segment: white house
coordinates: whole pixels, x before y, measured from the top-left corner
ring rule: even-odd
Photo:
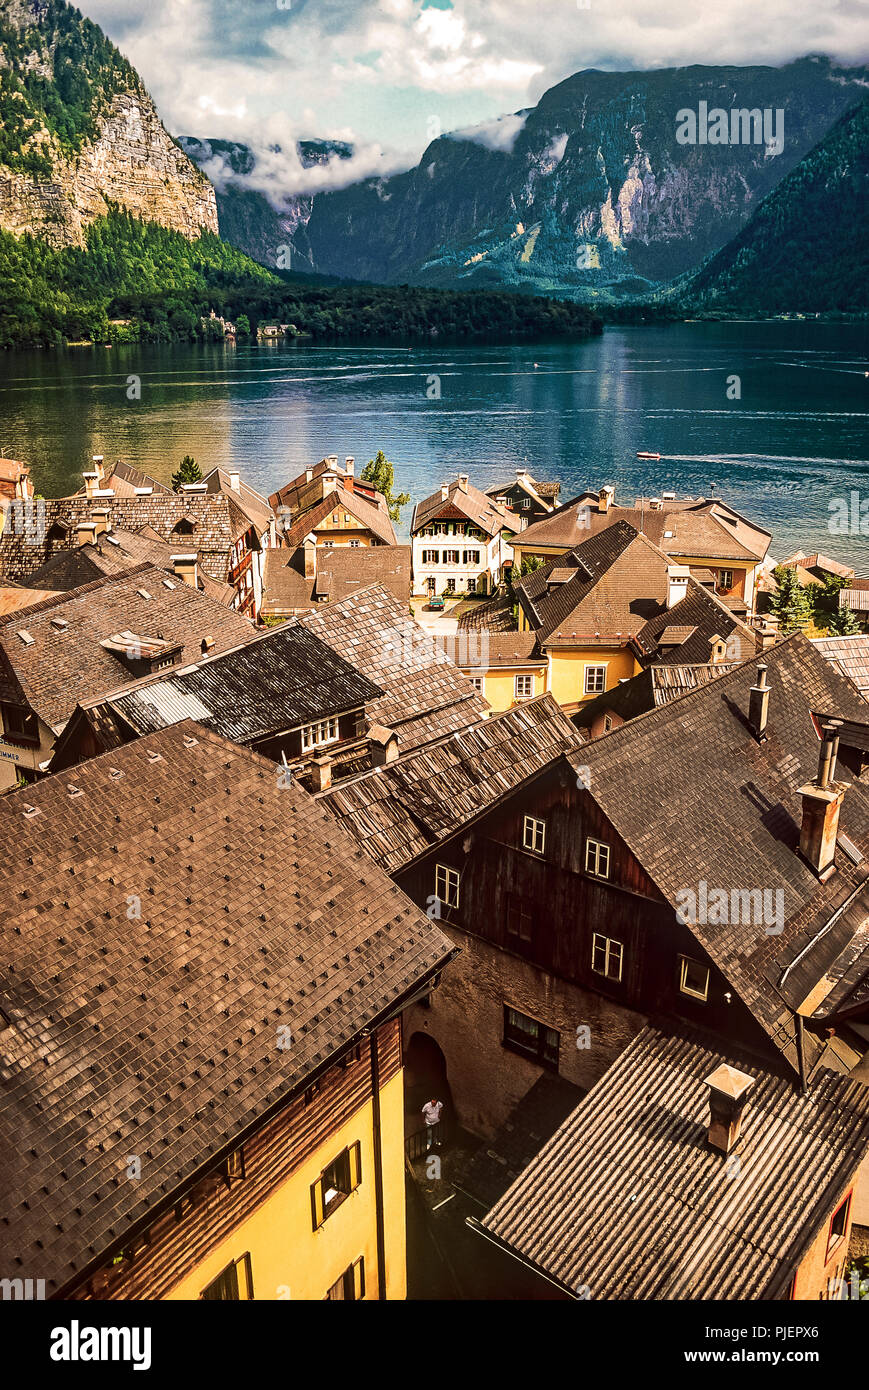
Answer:
[[[489,497],[469,483],[468,475],[461,475],[415,506],[411,527],[413,558],[413,592],[418,595],[492,593],[501,581],[505,562],[512,560],[512,539],[519,527],[519,520],[508,508]]]

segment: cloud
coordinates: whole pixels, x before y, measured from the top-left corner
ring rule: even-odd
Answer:
[[[250,171],[240,173],[233,169],[228,153],[213,150],[210,157],[196,161],[220,193],[228,187],[261,193],[276,211],[283,212],[290,198],[343,188],[369,177],[385,177],[407,169],[410,164],[408,155],[385,149],[378,145],[367,145],[354,149],[348,158],[334,152],[324,163],[308,164],[300,158],[293,132],[284,135],[285,144],[264,143],[261,136],[254,137],[249,147],[253,156],[253,166]]]
[[[479,144],[493,151],[512,153],[517,138],[524,127],[529,111],[525,111],[497,117],[492,120],[461,130],[457,130],[449,133],[449,138],[464,140]]]

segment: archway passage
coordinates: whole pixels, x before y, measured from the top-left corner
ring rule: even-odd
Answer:
[[[428,1034],[418,1031],[412,1035],[405,1049],[405,1135],[414,1134],[424,1124],[421,1112],[424,1103],[430,1099],[441,1100],[444,1105],[443,1119],[447,1133],[453,1131],[456,1120],[447,1073],[447,1066],[444,1054],[437,1042]]]

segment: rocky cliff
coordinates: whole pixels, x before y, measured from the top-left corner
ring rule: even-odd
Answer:
[[[30,232],[57,246],[84,243],[83,228],[115,204],[141,217],[195,238],[203,231],[218,232],[215,190],[167,132],[136,73],[96,27],[60,0],[0,0],[0,115],[3,131],[0,141],[0,227],[15,234]]]
[[[315,197],[307,231],[317,271],[382,282],[464,287],[500,285],[612,301],[646,295],[658,285],[694,268],[739,232],[761,201],[864,92],[868,69],[841,69],[825,58],[807,58],[780,68],[695,67],[635,73],[580,72],[547,92],[534,109],[471,131],[446,135],[430,144],[416,169],[386,180],[373,180]],[[680,111],[701,112],[703,102],[708,110],[784,111],[783,148],[764,138],[754,143],[687,143],[677,138]]]

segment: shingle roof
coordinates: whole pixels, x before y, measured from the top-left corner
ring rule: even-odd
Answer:
[[[869,1089],[823,1069],[808,1096],[800,1094],[788,1080],[764,1070],[754,1060],[695,1033],[673,1034],[649,1025],[641,1031],[480,1224],[483,1230],[576,1296],[599,1300],[751,1300],[782,1297],[794,1269],[846,1190],[869,1144]],[[724,1063],[754,1077],[734,1154],[727,1156],[707,1144],[709,1076]]]
[[[749,562],[762,559],[769,547],[771,534],[748,521],[719,499],[685,499],[664,502],[661,510],[650,510],[648,503],[638,498],[631,508],[613,504],[605,512],[598,507],[598,494],[586,492],[568,501],[553,513],[536,522],[521,534],[521,549],[533,551],[536,546],[568,549],[620,521],[626,522],[645,534],[667,554]]]
[[[99,485],[100,490],[112,490],[117,498],[130,498],[136,496],[136,489],[152,488],[155,493],[171,495],[172,489],[137,468],[119,460],[110,466]],[[83,486],[75,495],[84,496],[87,489]]]
[[[147,562],[173,573],[172,555],[187,549],[186,545],[172,545],[162,540],[148,526],[137,532],[115,529],[98,537],[95,542],[55,552],[30,578],[30,582],[42,584],[55,591],[68,591],[103,575],[120,574]],[[209,597],[227,605],[233,602],[235,591],[231,585],[215,580],[200,567],[198,574],[198,588]]]
[[[0,617],[7,615],[40,602],[46,598],[52,597],[52,591],[40,588],[28,588],[16,586],[0,586]]]
[[[393,546],[397,544],[395,529],[388,512],[354,492],[337,488],[329,491],[310,508],[293,516],[291,526],[285,530],[283,544],[290,549],[299,546],[307,535],[336,510],[347,513],[357,521],[361,527],[366,528],[384,544]]]
[[[539,667],[546,667],[546,657],[539,652],[536,634],[532,632],[491,632],[480,629],[466,629],[456,634],[438,635],[435,640],[455,664],[461,668],[476,667],[481,672],[487,669],[533,664]]]
[[[547,694],[484,720],[434,745],[352,779],[343,780],[322,796],[332,814],[356,836],[365,851],[391,874],[447,837],[553,762],[563,751],[583,746],[579,736],[551,695]]]
[[[328,604],[302,616],[299,621],[387,692],[367,709],[371,721],[395,730],[401,752],[426,744],[475,722],[490,708],[428,634],[407,616],[407,607],[380,585],[373,585],[341,601]]]
[[[268,500],[240,477],[238,489],[233,488],[230,471],[217,467],[202,478],[210,494],[222,493],[242,512],[248,525],[252,525],[261,537],[267,530],[274,514]]]
[[[382,545],[353,548],[346,546],[318,547],[316,556],[317,576],[305,578],[305,554],[303,546],[293,551],[281,548],[267,550],[265,557],[261,617],[274,617],[316,607],[320,601],[339,601],[357,590],[378,583],[406,606],[409,602],[412,570],[412,552],[409,546]]]
[[[310,631],[297,623],[288,623],[222,655],[213,657],[176,673],[169,672],[109,701],[113,708],[139,733],[147,733],[189,717],[224,737],[244,744],[377,701],[384,691],[358,671]]]
[[[16,703],[26,701],[41,718],[57,732],[77,705],[130,683],[126,666],[100,644],[123,629],[151,638],[160,635],[171,645],[182,644],[181,664],[201,658],[203,638],[213,638],[215,653],[248,642],[256,633],[246,618],[179,581],[169,580],[164,572],[147,563],[117,576],[105,577],[65,593],[58,593],[27,610],[27,630],[34,638],[32,646],[23,644],[16,632],[23,625],[19,614],[0,620],[0,665],[17,685]],[[66,624],[61,630],[55,625],[58,619]]]
[[[701,664],[710,659],[712,638],[716,636],[728,640],[728,656],[733,660],[744,660],[757,651],[757,634],[742,622],[714,595],[693,579],[689,579],[686,596],[672,607],[651,618],[636,634],[635,647],[641,661],[678,664]],[[677,629],[678,640],[663,641],[668,629]]]
[[[570,717],[576,728],[590,728],[597,718],[608,712],[616,713],[626,721],[655,708],[664,706],[680,696],[733,670],[737,663],[726,662],[714,664],[666,664],[650,665],[639,673],[584,703]]]
[[[792,943],[806,944],[867,877],[867,864],[855,865],[840,851],[835,874],[822,885],[796,851],[800,835],[801,805],[798,789],[816,777],[820,741],[812,712],[862,721],[866,705],[851,684],[837,674],[802,634],[797,633],[764,653],[771,690],[765,742],[757,743],[747,721],[749,690],[757,678],[754,662],[742,663],[723,676],[583,746],[579,761],[590,768],[590,793],[667,900],[679,910],[684,889],[697,890],[701,881],[726,891],[760,889],[783,892],[784,929],[772,935],[756,924],[696,923],[689,927],[775,1044],[794,1063],[793,1016],[778,986]],[[851,778],[841,809],[840,832],[869,854],[869,779]],[[827,954],[837,955],[836,933],[825,937]],[[839,779],[848,776],[840,764]]]
[[[7,1264],[48,1280],[52,1292],[153,1214],[154,1208],[299,1089],[309,1076],[446,961],[451,945],[304,791],[277,778],[275,765],[187,721],[75,768],[74,789],[56,776],[0,800],[0,859],[7,892],[0,907],[4,954],[0,975],[0,1006],[13,1025],[0,1034],[0,1207]],[[125,1182],[120,1154],[142,1157],[141,1179]],[[281,1025],[291,1029],[291,1047],[281,1050],[276,1042]]]
[[[813,640],[813,644],[838,671],[853,682],[864,697],[869,698],[869,635],[863,634],[828,637]]]
[[[410,529],[412,535],[429,521],[441,516],[457,516],[463,519],[469,519],[487,535],[494,536],[504,529],[515,533],[517,525],[517,516],[511,510],[495,501],[469,482],[463,488],[457,479],[448,486],[448,497],[444,500],[440,489],[415,505]]]

